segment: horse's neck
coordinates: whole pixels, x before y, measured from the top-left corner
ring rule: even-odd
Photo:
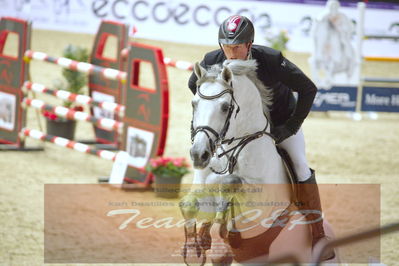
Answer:
[[[277,152],[274,142],[269,135],[264,135],[257,139],[253,140],[245,146],[240,153],[236,167],[238,175],[245,176],[249,183],[268,184],[280,184],[287,183],[287,179],[281,158]],[[253,86],[253,84],[244,84],[250,80],[243,78],[235,80],[235,88],[244,88],[247,90],[235,90],[234,94],[240,107],[240,111],[236,118],[232,117],[231,124],[233,130],[229,133],[236,137],[240,137],[260,131],[264,130],[268,122],[263,112],[262,102],[259,93],[255,87],[251,91],[248,86]],[[231,148],[238,143],[234,142],[226,148]],[[270,122],[267,131],[269,133],[270,126]]]
[[[260,94],[253,83],[247,78],[243,76],[239,76],[235,78],[234,83],[235,90],[234,91],[234,95],[239,106],[240,110],[236,118],[232,116],[232,127],[234,127],[234,135],[244,135],[249,133],[253,133],[257,131],[263,130],[267,124],[267,120],[263,112],[263,108]]]

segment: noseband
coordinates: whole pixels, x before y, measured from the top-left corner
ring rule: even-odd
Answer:
[[[208,126],[199,126],[194,129],[193,125],[193,121],[191,121],[191,140],[193,143],[196,134],[200,132],[204,132],[208,138],[210,146],[211,151],[213,155],[216,153],[216,148],[221,146],[223,144],[229,144],[229,145],[235,141],[239,141],[239,143],[233,147],[226,151],[222,148],[223,152],[221,154],[217,154],[217,157],[220,158],[227,155],[228,161],[226,168],[221,171],[217,171],[211,167],[210,169],[215,173],[218,174],[232,173],[237,162],[238,155],[244,147],[251,141],[266,135],[274,139],[274,138],[270,133],[266,132],[270,121],[266,118],[267,123],[264,129],[260,131],[240,137],[236,138],[225,139],[225,136],[229,128],[230,124],[230,120],[234,110],[235,104],[237,107],[235,118],[240,110],[240,108],[234,97],[233,90],[232,86],[227,84],[223,84],[229,87],[218,94],[210,96],[203,95],[197,87],[197,92],[200,98],[207,100],[213,100],[218,98],[227,93],[230,93],[231,99],[227,116],[223,127],[220,133]],[[210,133],[215,136],[215,141],[211,140]],[[232,153],[230,157],[228,153]]]

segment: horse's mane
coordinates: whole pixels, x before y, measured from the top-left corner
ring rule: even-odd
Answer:
[[[256,60],[225,60],[222,67],[220,64],[211,65],[206,74],[201,79],[197,81],[197,87],[206,82],[220,82],[219,74],[222,72],[223,66],[228,66],[234,75],[245,75],[253,82],[255,86],[258,90],[261,96],[262,102],[263,110],[265,114],[269,115],[270,108],[272,104],[273,94],[271,88],[265,86],[258,78],[256,72],[257,68],[257,64]]]

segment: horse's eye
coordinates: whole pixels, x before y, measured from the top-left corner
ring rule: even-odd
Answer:
[[[229,109],[229,104],[227,103],[223,103],[221,107],[222,112],[226,113]]]

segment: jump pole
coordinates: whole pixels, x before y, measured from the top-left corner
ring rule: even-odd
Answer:
[[[183,70],[192,71],[193,69],[193,64],[189,62],[181,60],[174,60],[170,58],[164,56],[163,61],[166,66],[168,66]],[[121,51],[122,58],[125,59],[127,58],[129,52],[129,48],[126,48]]]
[[[94,65],[84,62],[80,62],[63,57],[55,57],[47,55],[46,53],[33,51],[31,50],[27,50],[24,55],[24,60],[28,62],[33,59],[34,60],[44,61],[58,65],[64,68],[88,74],[97,74],[107,79],[116,80],[121,81],[119,82],[126,83],[127,73],[125,72],[110,68],[105,68]]]
[[[93,100],[90,96],[72,93],[68,91],[62,90],[56,90],[50,89],[43,85],[38,83],[33,83],[29,81],[25,81],[23,89],[26,91],[31,91],[43,94],[46,94],[54,96],[60,99],[80,104],[85,105],[95,106],[108,111],[113,112],[117,112],[120,117],[124,117],[125,106],[116,103],[103,101],[103,102]]]
[[[106,150],[102,150],[94,149],[87,145],[82,143],[77,142],[64,138],[56,136],[46,134],[40,131],[34,129],[24,128],[21,132],[21,137],[28,137],[46,142],[50,142],[55,144],[59,146],[75,150],[84,153],[95,155],[99,157],[107,160],[114,161],[116,157],[116,153]]]
[[[76,120],[89,122],[94,124],[104,129],[111,131],[118,130],[116,131],[121,132],[123,127],[123,123],[117,121],[112,119],[104,118],[96,118],[87,113],[73,110],[73,109],[60,106],[53,106],[44,102],[44,101],[38,99],[24,98],[22,102],[23,105],[28,106],[44,111],[49,111],[61,117],[66,118],[69,120]]]

